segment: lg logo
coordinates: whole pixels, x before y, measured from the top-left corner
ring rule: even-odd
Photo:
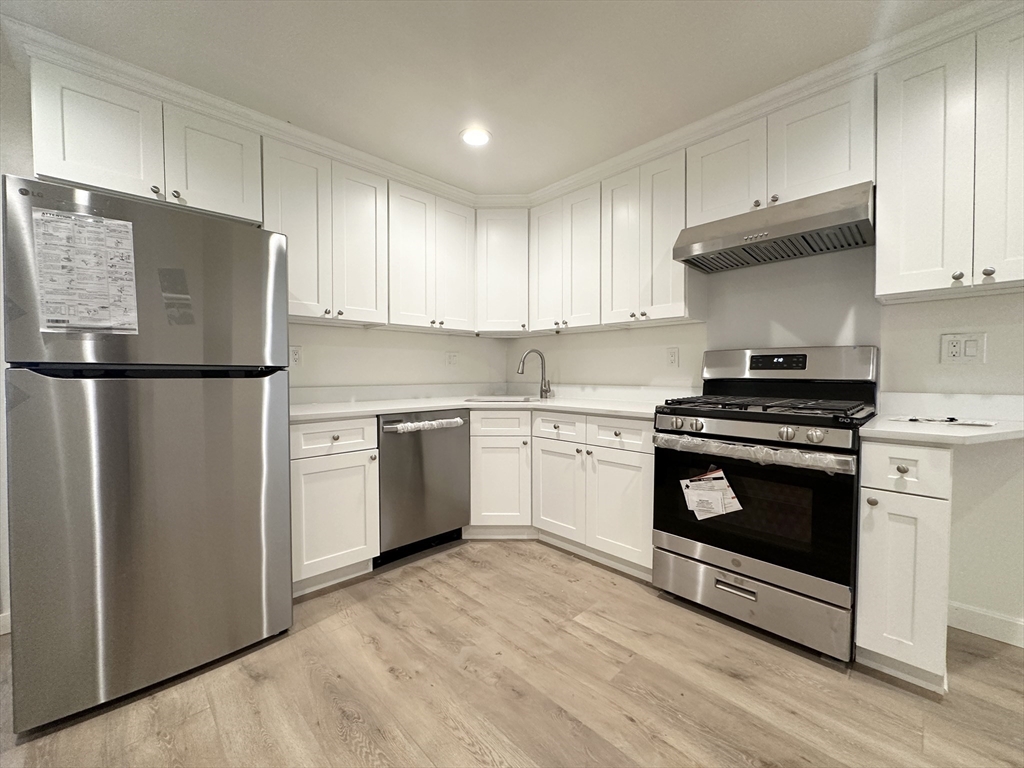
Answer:
[[[28,196],[30,195],[34,197],[44,197],[43,193],[30,191],[29,189],[23,188],[19,188],[19,193],[24,196]]]

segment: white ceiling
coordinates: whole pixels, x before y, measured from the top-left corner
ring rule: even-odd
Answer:
[[[53,33],[478,194],[529,193],[954,8],[961,0],[728,0],[574,2],[559,0],[370,1],[260,0],[3,0],[1,12]],[[492,144],[478,150],[461,144],[458,132],[475,123],[493,132]]]

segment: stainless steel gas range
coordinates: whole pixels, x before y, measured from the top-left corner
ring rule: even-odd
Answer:
[[[670,400],[656,409],[653,583],[657,587],[844,661],[851,659],[856,558],[859,428],[876,413],[877,348],[859,346],[707,351],[704,356],[702,396]],[[683,488],[702,488],[699,478],[721,469],[734,511],[691,509]]]

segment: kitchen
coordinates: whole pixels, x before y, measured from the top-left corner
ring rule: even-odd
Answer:
[[[471,175],[510,140],[509,127],[489,124],[492,144],[466,148],[462,186],[411,168],[431,168],[427,156],[399,164],[168,78],[157,63],[126,63],[97,22],[75,17],[85,39],[41,3],[4,5],[0,134],[2,171],[260,222],[287,237],[289,415],[277,427],[291,457],[275,490],[291,488],[284,528],[294,613],[282,638],[55,727],[11,713],[7,639],[0,752],[66,762],[700,764],[802,757],[813,763],[1021,763],[1021,646],[1024,645],[1019,3],[950,4],[623,148],[529,186],[505,167],[507,188]],[[685,439],[688,456],[725,469],[744,505],[758,507],[757,474],[774,471],[793,496],[845,497],[848,542],[845,596],[785,583],[735,537],[719,551],[752,558],[753,568],[675,550],[652,537],[661,515],[690,512],[658,479],[672,439]],[[715,226],[733,217],[732,235],[751,237],[786,206],[873,182],[865,203],[875,245],[708,273],[680,262],[681,232]],[[713,436],[793,452],[784,439],[731,434],[701,427],[659,429],[654,410],[670,400],[707,395],[858,401],[881,415],[831,430],[790,412],[772,423],[800,438],[799,456],[831,454],[856,460],[850,475],[690,451]],[[156,150],[134,166],[98,172],[53,149],[80,135],[89,148],[119,114],[102,103],[148,115],[157,129]],[[842,640],[826,649],[772,590],[832,607]],[[712,603],[657,575],[658,551],[711,570]],[[10,613],[6,520],[0,525],[0,620],[18,643],[17,601]],[[230,170],[223,146],[242,147],[232,199],[227,181],[203,202],[203,181]],[[75,125],[59,94],[69,91],[91,98],[78,114],[100,123]],[[332,711],[294,672],[312,666],[311,686],[348,703]],[[194,154],[174,136],[214,135],[223,141]],[[894,421],[894,417],[957,418],[995,426]],[[665,696],[702,703],[712,714],[667,705]],[[96,4],[105,23],[133,4]],[[424,538],[438,547],[388,564]],[[226,699],[252,697],[256,715],[230,708]],[[737,369],[715,351],[748,350]],[[769,413],[730,414],[747,429]],[[773,715],[755,703],[764,696],[791,715]],[[447,730],[453,720],[469,734],[461,747]],[[115,735],[113,719],[132,719],[133,733]],[[207,162],[175,178],[174,162]],[[253,746],[245,736],[255,726],[271,732]],[[804,502],[815,531],[822,503]],[[657,412],[710,423],[707,413]],[[830,433],[818,454],[811,428]],[[672,484],[697,474],[674,466]],[[19,404],[6,401],[9,433]],[[831,436],[850,434],[847,446],[831,447]]]

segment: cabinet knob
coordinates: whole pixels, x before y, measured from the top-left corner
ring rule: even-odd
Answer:
[[[522,325],[521,323],[521,328],[524,329],[527,327],[525,323],[523,323]]]
[[[523,440],[522,443],[523,446],[527,446],[528,445],[528,441],[527,440]]]
[[[430,325],[435,325],[437,321],[434,319],[433,318],[430,322]]]
[[[965,274],[961,271],[955,271],[952,275],[952,279],[955,281],[963,280]]]
[[[587,456],[593,455],[593,451],[591,450],[587,450],[586,453]]]
[[[332,436],[332,441],[337,441],[340,439],[340,435],[339,434],[335,434],[333,435]]]
[[[150,187],[152,193],[155,194],[159,194],[160,192],[160,188],[161,187],[154,185]]]
[[[896,471],[901,475],[906,475],[910,471],[908,466],[902,464],[896,465]]]
[[[562,324],[563,326],[567,326],[568,325],[568,321],[563,319]]]
[[[583,449],[579,448],[577,448],[575,449],[577,454],[581,454],[583,451]]]
[[[172,193],[172,197],[176,198],[177,199],[181,197],[181,193],[177,190],[173,190]]]
[[[779,201],[779,194],[773,194],[770,199],[770,201],[774,203]]]
[[[438,325],[440,326],[444,326],[444,321],[442,320],[443,321],[439,321]]]
[[[761,202],[758,198],[753,201],[753,207],[757,208],[761,206]]]
[[[990,277],[994,275],[996,271],[994,267],[987,267],[982,270],[982,274],[986,277]]]
[[[873,507],[878,505],[879,502],[877,498],[873,497],[868,497],[866,500],[868,505]]]
[[[556,327],[556,328],[560,325],[558,321],[556,321],[558,320],[554,321],[554,327]]]
[[[327,307],[324,311],[325,316],[326,315],[330,315],[331,314],[331,310],[328,308]]]
[[[376,454],[372,454],[369,458],[372,462],[373,461],[377,460],[377,456]]]
[[[647,317],[647,315],[646,311],[641,311],[640,314],[641,317]]]
[[[617,437],[621,437],[622,434],[621,431],[616,430],[615,432],[614,430],[614,436]]]
[[[629,317],[632,318],[636,318],[636,313],[634,312],[635,313],[630,313]]]
[[[338,310],[337,313],[338,316],[340,316],[344,315],[344,311],[342,310]]]
[[[553,427],[553,429],[557,430],[560,429],[560,425],[556,424],[554,424]]]

